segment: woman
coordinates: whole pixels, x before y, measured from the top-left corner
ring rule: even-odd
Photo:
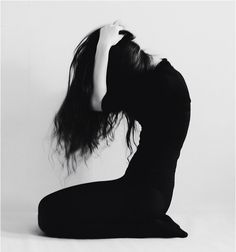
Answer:
[[[57,140],[58,152],[64,150],[68,173],[76,170],[76,154],[86,159],[98,146],[101,139],[113,139],[113,131],[123,117],[127,119],[127,126],[126,141],[132,155],[131,134],[133,139],[137,121],[142,127],[139,144],[137,150],[130,161],[126,172],[121,178],[108,181],[91,182],[62,189],[46,196],[40,201],[38,208],[38,225],[46,235],[54,237],[80,238],[157,237],[187,237],[187,233],[166,214],[172,198],[175,172],[178,158],[189,127],[191,99],[184,78],[170,63],[165,57],[158,63],[154,61],[154,56],[144,52],[134,40],[134,35],[128,31],[117,21],[112,24],[108,24],[92,32],[83,39],[77,47],[70,68],[68,91],[64,101],[54,119],[55,124],[53,135]]]

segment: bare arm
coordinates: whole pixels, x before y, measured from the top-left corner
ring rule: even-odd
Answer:
[[[107,69],[109,53],[110,48],[109,44],[100,42],[98,42],[96,51],[95,56],[95,60],[93,78],[93,82],[94,84],[93,89],[93,93],[91,103],[93,109],[97,111],[102,111],[101,104],[101,102],[103,98],[106,93],[107,89],[106,83]]]
[[[93,93],[91,99],[91,105],[93,110],[98,111],[102,111],[101,104],[103,98],[106,93],[107,89],[106,83],[107,69],[108,64],[109,52],[110,48],[118,42],[118,41],[124,36],[119,34],[119,31],[124,28],[116,22],[113,23],[115,24],[108,24],[101,28],[100,33],[99,42],[98,40],[95,56],[94,70],[93,77]]]

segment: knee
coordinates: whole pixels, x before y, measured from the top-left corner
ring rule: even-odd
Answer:
[[[56,222],[58,221],[56,217],[57,213],[56,208],[57,208],[56,204],[54,204],[53,198],[48,195],[43,198],[40,201],[38,205],[38,225],[41,230],[45,233],[48,233],[52,227],[56,226]]]
[[[47,230],[47,225],[48,221],[50,218],[48,212],[48,205],[47,203],[48,201],[46,197],[42,198],[44,199],[41,199],[38,205],[38,225],[40,229],[44,232],[48,231]]]

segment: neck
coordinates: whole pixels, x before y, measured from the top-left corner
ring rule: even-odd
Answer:
[[[162,61],[162,58],[158,55],[152,55],[152,61],[154,66],[155,66]]]

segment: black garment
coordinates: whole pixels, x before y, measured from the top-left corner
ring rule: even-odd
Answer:
[[[102,101],[103,113],[115,111],[125,110],[135,117],[142,127],[138,149],[132,158],[124,175],[120,178],[115,180],[94,182],[78,185],[59,190],[44,197],[40,202],[38,208],[38,225],[47,236],[74,238],[123,238],[166,237],[187,237],[187,233],[166,214],[173,195],[175,173],[178,159],[189,126],[191,101],[187,86],[183,77],[170,63],[165,57],[142,81],[143,85],[129,86],[125,95],[114,89],[108,89]]]

